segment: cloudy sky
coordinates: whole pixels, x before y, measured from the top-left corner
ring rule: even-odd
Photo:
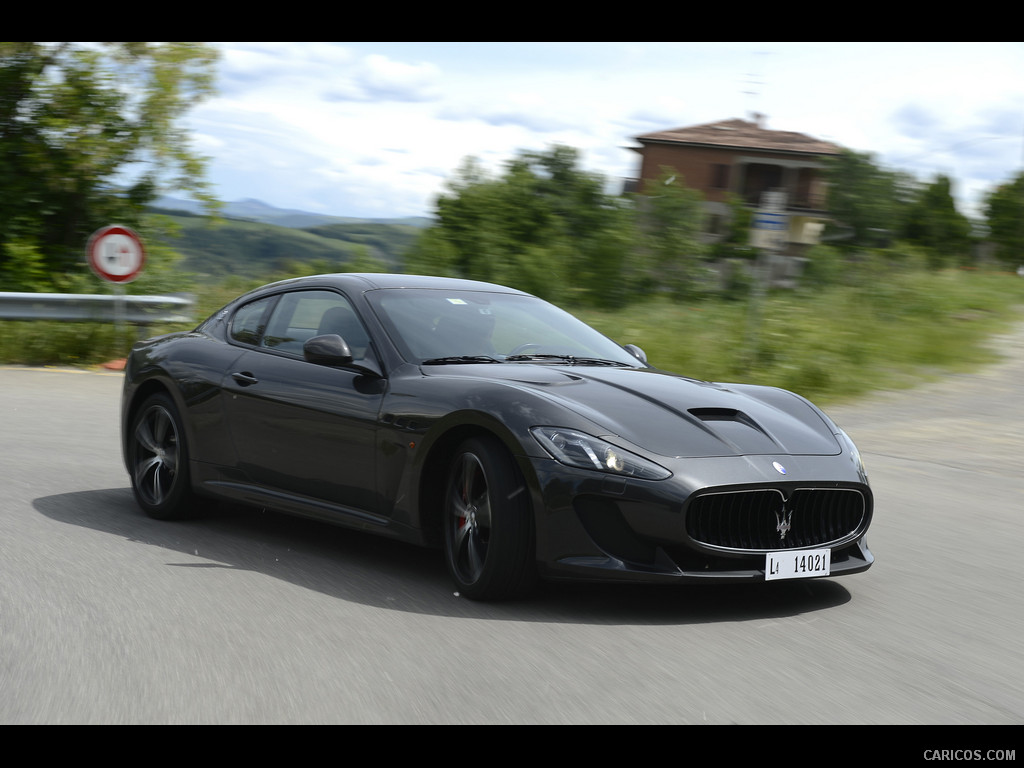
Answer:
[[[1024,163],[1024,43],[698,42],[220,42],[219,94],[193,110],[187,118],[198,150],[211,158],[210,175],[219,197],[226,201],[254,198],[275,206],[342,216],[377,217],[431,215],[434,199],[465,158],[472,155],[496,171],[518,151],[564,144],[580,150],[584,167],[614,181],[637,174],[634,136],[653,131],[763,113],[769,128],[798,131],[874,155],[880,164],[910,172],[927,181],[939,172],[952,177],[962,212],[973,215],[984,192],[1019,171]]]

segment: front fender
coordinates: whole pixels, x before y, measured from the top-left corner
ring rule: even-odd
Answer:
[[[417,380],[415,397],[396,380],[383,404],[378,445],[380,458],[379,477],[381,498],[392,496],[395,500],[390,516],[395,522],[436,533],[440,524],[440,506],[448,469],[454,452],[463,440],[474,435],[487,434],[499,439],[515,462],[538,507],[540,491],[533,467],[534,459],[550,458],[530,434],[531,427],[543,424],[563,426],[593,432],[598,426],[535,392],[508,382],[485,382],[464,378],[438,378]],[[388,494],[387,489],[398,489]]]

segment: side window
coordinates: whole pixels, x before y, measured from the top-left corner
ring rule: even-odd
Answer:
[[[262,347],[301,356],[304,342],[315,336],[326,334],[337,334],[347,342],[355,359],[361,359],[366,356],[369,345],[368,335],[346,298],[334,292],[311,290],[284,294],[274,308],[261,341]]]
[[[241,343],[254,345],[258,343],[266,326],[265,320],[268,310],[277,297],[273,296],[257,300],[245,305],[236,311],[231,321],[230,332],[231,338]]]

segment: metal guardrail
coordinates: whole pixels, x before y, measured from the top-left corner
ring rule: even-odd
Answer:
[[[160,323],[187,323],[193,321],[196,300],[193,294],[178,294],[162,296],[130,295],[23,293],[0,293],[0,320],[15,320],[20,321],[47,320],[77,322],[100,322],[123,323],[144,326]]]

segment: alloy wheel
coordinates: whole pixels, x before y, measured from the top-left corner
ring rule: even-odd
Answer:
[[[180,462],[180,450],[178,430],[173,416],[164,406],[157,404],[149,407],[137,422],[134,434],[135,445],[133,474],[135,486],[138,492],[149,505],[159,506],[166,502],[173,490]]]
[[[491,534],[492,510],[487,478],[480,460],[474,453],[464,453],[459,459],[453,474],[449,492],[449,513],[453,518],[450,529],[451,543],[451,563],[461,581],[468,584],[476,582],[482,574],[485,566]]]

